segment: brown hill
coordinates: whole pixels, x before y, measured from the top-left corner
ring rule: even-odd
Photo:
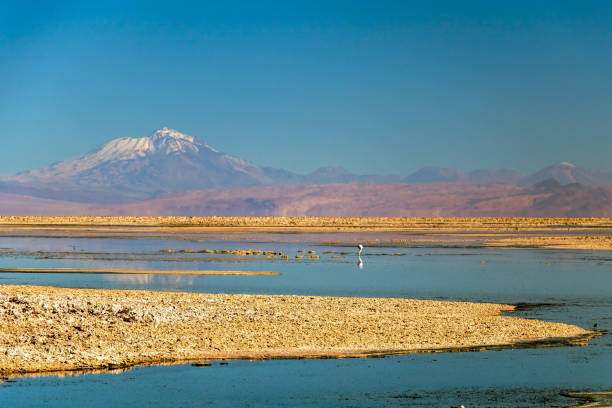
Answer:
[[[26,195],[4,193],[0,193],[0,214],[5,215],[78,215],[93,214],[97,210],[89,210],[89,205],[85,204],[58,200],[39,198]]]
[[[532,186],[523,187],[504,184],[477,185],[460,183],[404,184],[350,184],[271,186],[198,190],[169,194],[153,199],[131,203],[112,205],[91,205],[8,194],[0,194],[0,213],[8,215],[141,215],[226,216],[435,216],[462,217],[485,216],[586,217],[612,217],[612,187],[596,187],[574,184],[563,186],[555,182],[545,182]]]

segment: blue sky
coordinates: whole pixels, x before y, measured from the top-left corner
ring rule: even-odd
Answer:
[[[612,2],[517,1],[447,2],[374,1],[142,2],[31,2],[6,0],[0,3],[0,122],[2,126],[1,174],[7,174],[78,156],[116,137],[145,137],[163,125],[200,137],[218,149],[260,164],[306,173],[324,165],[340,165],[356,173],[407,174],[427,164],[464,169],[507,167],[526,173],[559,161],[571,161],[586,167],[612,167]]]

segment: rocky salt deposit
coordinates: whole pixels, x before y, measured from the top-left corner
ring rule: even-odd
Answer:
[[[372,298],[343,298],[299,296],[236,295],[81,289],[1,285],[0,290],[0,373],[4,375],[33,372],[125,367],[137,364],[228,358],[308,357],[358,355],[380,352],[404,352],[508,345],[541,340],[579,338],[590,333],[576,326],[503,316],[499,312],[513,310],[512,306],[494,304]]]

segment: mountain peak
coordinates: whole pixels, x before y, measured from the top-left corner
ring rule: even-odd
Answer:
[[[577,168],[578,166],[570,162],[561,162],[556,165],[552,167],[567,168]]]
[[[612,171],[603,169],[586,169],[572,163],[566,162],[561,162],[546,168],[521,180],[521,184],[534,184],[547,179],[555,179],[563,185],[578,183],[585,185],[611,185],[612,177]]]
[[[166,127],[162,127],[164,128],[156,130],[151,137],[152,140],[156,140],[166,138],[179,139],[188,141],[194,144],[195,140],[193,136],[181,133],[173,129],[170,129]]]

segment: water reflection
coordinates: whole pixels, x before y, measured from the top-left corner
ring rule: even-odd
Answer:
[[[170,275],[148,274],[103,274],[103,280],[109,284],[106,286],[119,287],[136,287],[149,288],[153,287],[168,290],[179,288],[183,290],[194,287],[194,277],[191,275]]]
[[[402,256],[395,256],[391,253],[361,253],[356,261],[351,255],[356,253],[355,246],[343,247],[309,246],[302,244],[271,244],[255,242],[206,243],[210,247],[277,248],[288,254],[295,254],[299,250],[316,250],[321,256],[316,259],[259,259],[246,262],[225,260],[221,261],[97,260],[51,259],[14,256],[8,257],[0,256],[0,268],[94,268],[160,270],[219,270],[272,271],[279,272],[281,276],[226,276],[190,277],[188,282],[177,276],[163,280],[151,276],[141,284],[136,278],[103,275],[79,274],[8,274],[0,276],[6,283],[72,287],[128,289],[186,290],[204,292],[285,294],[310,295],[431,298],[450,298],[462,300],[482,300],[504,302],[531,302],[558,298],[564,302],[573,299],[579,302],[584,298],[607,300],[612,297],[612,276],[609,272],[609,265],[600,261],[610,256],[586,251],[574,253],[564,251],[486,250],[487,263],[480,263],[483,250],[415,248],[403,250]],[[149,243],[146,247],[162,247],[185,246],[184,242],[165,241],[157,244]],[[24,247],[17,238],[9,242],[0,242],[5,247]],[[367,273],[355,274],[355,266],[363,267],[364,260],[368,260]],[[121,251],[126,252],[134,249],[131,241],[123,240]],[[142,250],[143,241],[134,241],[135,249]],[[114,240],[107,240],[110,246],[118,249]],[[81,240],[82,248],[87,247],[87,241]]]
[[[358,250],[358,265],[359,269],[363,269],[363,262],[361,258],[361,254],[364,248],[364,246],[363,245],[359,243],[357,246]]]

